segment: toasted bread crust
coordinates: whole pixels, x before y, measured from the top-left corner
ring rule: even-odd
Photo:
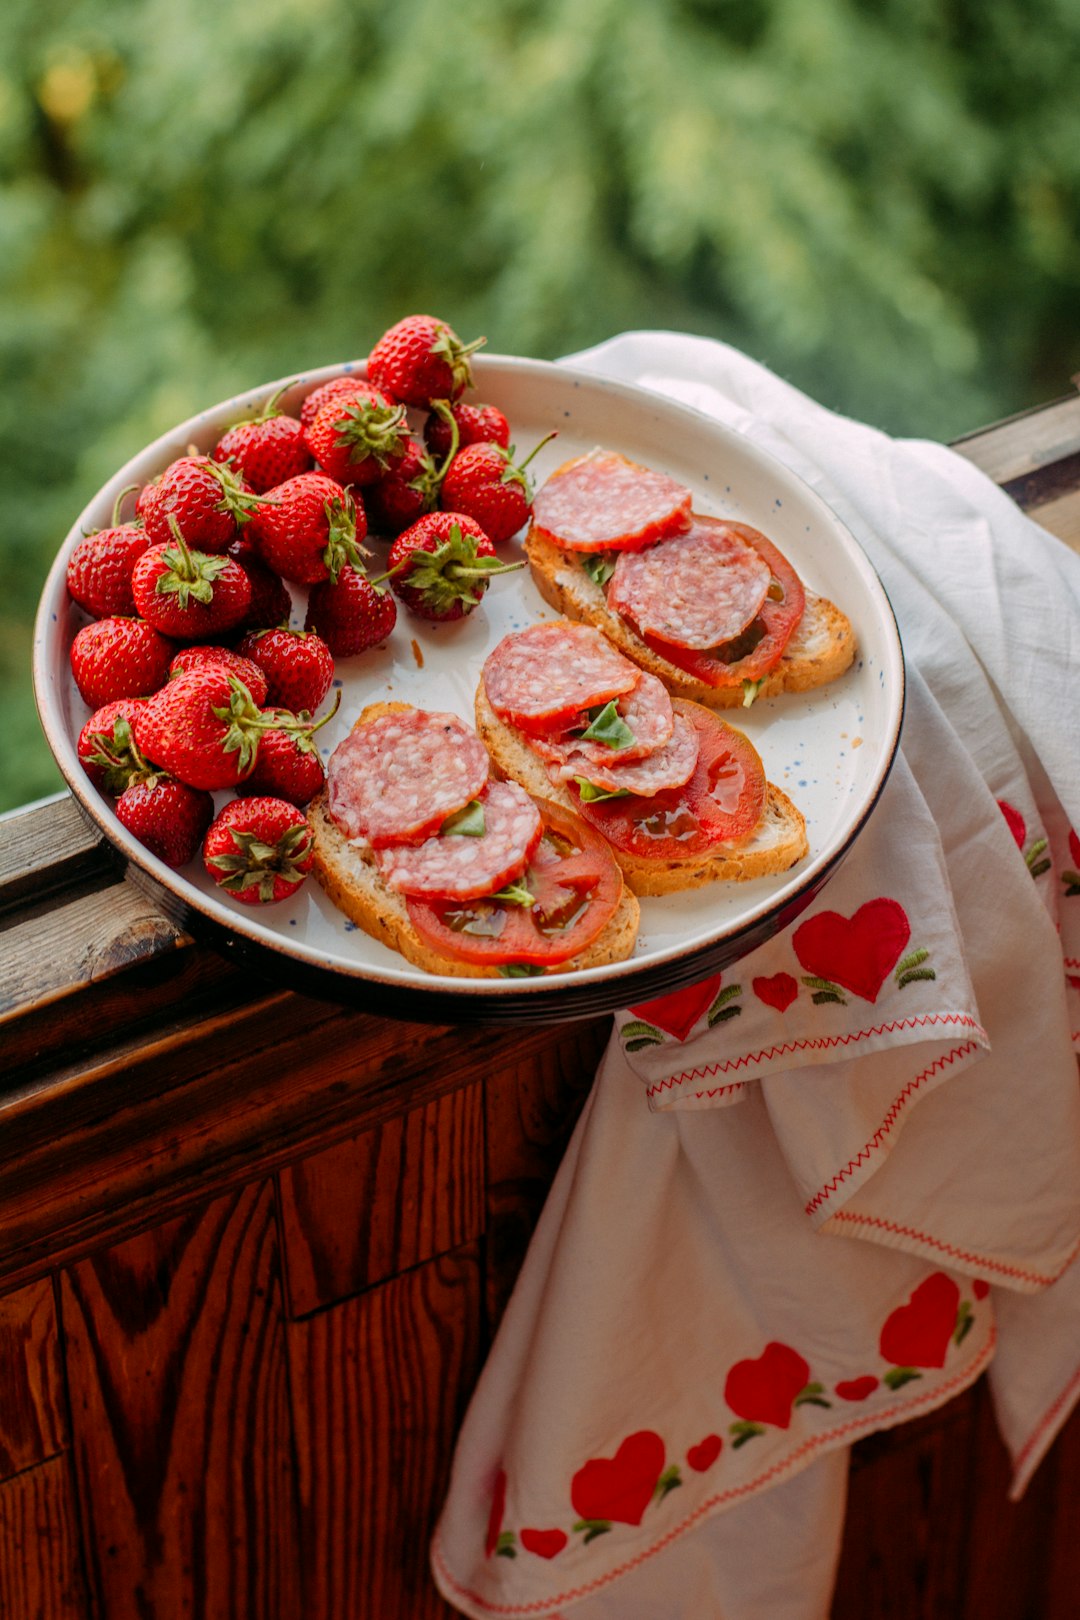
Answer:
[[[674,665],[646,645],[623,618],[609,609],[603,590],[585,573],[577,554],[558,547],[532,527],[524,544],[534,580],[543,598],[566,617],[596,626],[633,662],[659,677],[674,695],[688,698],[714,710],[743,707],[742,685],[722,688],[710,687]],[[855,638],[849,619],[831,602],[807,590],[805,612],[778,665],[765,679],[757,695],[763,698],[815,688],[838,678],[850,667],[855,655]]]
[[[627,886],[639,896],[654,896],[699,887],[715,881],[744,881],[785,871],[808,853],[804,816],[781,789],[769,783],[763,820],[750,838],[738,844],[726,844],[702,855],[678,861],[650,860],[613,848],[613,853],[622,870]],[[516,780],[533,796],[545,796],[573,812],[577,807],[567,787],[550,781],[544,762],[529,748],[524,735],[501,720],[491,707],[481,681],[475,699],[476,728],[501,773]]]
[[[419,969],[442,976],[500,978],[499,968],[454,959],[432,949],[418,933],[409,917],[405,897],[386,886],[370,852],[361,849],[346,838],[329,813],[327,792],[325,788],[305,811],[314,834],[314,875],[333,903],[371,938],[395,951]],[[551,965],[546,971],[551,976],[624,960],[633,953],[641,912],[635,897],[625,885],[619,905],[600,935],[584,952],[564,963]],[[377,703],[366,707],[355,724],[361,725],[390,713],[408,710],[408,703]],[[543,787],[537,797],[554,800],[556,796]]]

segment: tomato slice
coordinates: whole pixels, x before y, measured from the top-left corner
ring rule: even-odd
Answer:
[[[740,685],[744,681],[761,679],[777,665],[805,610],[805,590],[798,576],[781,552],[760,532],[747,525],[697,517],[696,522],[721,524],[752,545],[769,565],[772,577],[764,603],[752,623],[734,640],[714,649],[696,650],[675,645],[645,632],[642,637],[647,646],[704,684],[717,688]]]
[[[527,870],[517,882],[535,897],[531,906],[519,906],[491,900],[426,902],[410,896],[406,902],[411,922],[426,942],[439,952],[455,959],[490,966],[517,964],[544,967],[559,964],[579,954],[598,937],[618,907],[622,894],[622,876],[607,844],[597,832],[555,804],[536,799],[545,829]]]
[[[720,844],[744,840],[756,829],[765,808],[767,785],[762,763],[749,738],[700,705],[676,699],[673,706],[692,720],[699,737],[699,755],[694,773],[685,785],[647,797],[637,795],[576,803],[579,814],[601,833],[613,847],[624,852],[661,861],[679,859],[706,852]],[[579,800],[577,783],[568,783],[568,790]]]

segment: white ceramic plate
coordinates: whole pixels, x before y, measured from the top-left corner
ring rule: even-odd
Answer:
[[[211,934],[301,987],[358,1001],[374,1010],[412,1018],[550,1021],[620,1007],[693,981],[743,955],[802,911],[849,849],[883,786],[895,753],[903,707],[903,662],[895,621],[883,589],[860,546],[828,507],[797,477],[742,436],[694,410],[628,384],[540,361],[489,356],[476,361],[476,397],[496,404],[509,416],[520,455],[555,428],[560,436],[533,463],[538,481],[567,459],[599,443],[663,471],[692,487],[696,510],[750,522],[777,542],[808,585],[841,606],[853,622],[860,650],[855,665],[843,679],[816,692],[764,701],[726,716],[747,731],[763,758],[768,778],[786,790],[806,815],[811,854],[788,874],[741,884],[720,884],[642,902],[642,927],[630,961],[566,976],[519,980],[470,980],[427,975],[366,936],[333,907],[313,880],[282,905],[253,909],[220,893],[196,863],[176,874],[130,836],[89,782],[76,758],[75,739],[89,714],[71,679],[68,648],[85,617],[66,595],[65,574],[69,553],[83,531],[107,525],[117,491],[155,476],[191,443],[208,450],[227,427],[274,391],[272,383],[234,398],[181,425],[136,456],[88,503],[61,547],[43,592],[35,634],[35,685],[42,724],[61,769],[82,807],[189,926],[211,923]],[[524,572],[496,578],[479,609],[458,624],[433,626],[402,611],[387,647],[337,664],[343,695],[339,715],[319,734],[325,754],[344,736],[365,704],[387,697],[456,712],[471,722],[474,690],[485,658],[505,632],[554,615]],[[293,411],[310,388],[349,367],[336,366],[299,378],[284,402]],[[304,594],[295,590],[294,623],[303,622]],[[513,541],[499,550],[508,559],[519,549]]]

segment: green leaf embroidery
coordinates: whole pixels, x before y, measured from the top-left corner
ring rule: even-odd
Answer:
[[[1034,865],[1044,853],[1048,846],[1048,840],[1044,837],[1035,841],[1025,853],[1024,857],[1027,865],[1034,875]],[[1048,860],[1039,870],[1044,870],[1050,864]]]
[[[893,1390],[897,1390],[907,1383],[922,1378],[922,1373],[910,1367],[892,1367],[885,1373],[883,1381]]]
[[[583,1519],[574,1523],[572,1527],[574,1532],[585,1532],[583,1544],[587,1544],[612,1528],[612,1521],[590,1520]]]
[[[899,989],[913,982],[922,981],[931,981],[936,980],[936,973],[933,969],[923,968],[912,970],[898,977],[896,982]]]
[[[712,1028],[719,1023],[723,1022],[740,1015],[742,1011],[741,1006],[728,1006],[711,1011],[708,1016],[708,1027]]]
[[[652,1037],[639,1037],[624,1042],[624,1049],[628,1052],[635,1052],[650,1046],[657,1046],[663,1044],[660,1039]]]
[[[811,975],[802,975],[802,982],[809,988],[830,992],[839,997],[840,993],[839,987],[835,983],[824,978]]]
[[[959,1307],[954,1332],[952,1336],[954,1345],[959,1346],[974,1325],[974,1317],[971,1302],[963,1299]]]
[[[474,799],[458,811],[449,816],[442,824],[439,831],[439,836],[460,836],[479,837],[485,834],[485,823],[483,807],[479,799]]]
[[[1062,873],[1062,880],[1066,887],[1065,892],[1067,897],[1075,896],[1080,893],[1080,874],[1073,870],[1069,869]]]
[[[663,1039],[661,1031],[656,1027],[646,1021],[640,1020],[632,1020],[622,1026],[620,1033],[623,1039],[647,1036],[659,1041]]]
[[[1029,869],[1033,878],[1036,878],[1051,868],[1051,860],[1048,858],[1037,862],[1033,865],[1029,865]]]
[[[679,1487],[682,1483],[678,1466],[672,1464],[661,1474],[654,1491],[654,1499],[660,1501],[672,1490]]]
[[[763,1425],[745,1420],[741,1420],[729,1425],[729,1433],[733,1438],[733,1449],[737,1449],[753,1438],[766,1432]]]
[[[835,991],[818,991],[812,994],[812,1003],[816,1005],[821,1005],[827,1003],[833,1003],[843,1005],[847,1005],[846,1000],[842,995]]]
[[[506,1530],[500,1533],[496,1546],[496,1556],[515,1558],[517,1554],[514,1531]]]
[[[903,957],[896,965],[895,974],[898,977],[911,969],[921,966],[928,958],[930,953],[926,948],[920,948]]]
[[[797,1396],[794,1402],[794,1406],[813,1405],[827,1409],[831,1409],[831,1403],[824,1398],[824,1385],[819,1382],[809,1382]]]

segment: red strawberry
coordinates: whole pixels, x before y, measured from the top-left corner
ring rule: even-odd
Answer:
[[[148,759],[190,786],[212,790],[237,786],[253,769],[261,734],[273,725],[255,705],[245,685],[222,668],[209,664],[173,679],[136,713],[133,723],[136,743]]]
[[[144,700],[133,698],[122,698],[106,704],[92,715],[80,732],[77,742],[77,754],[90,779],[97,788],[114,795],[120,794],[145,763],[135,748],[132,726],[133,711]]]
[[[227,549],[227,554],[237,562],[247,575],[251,588],[251,599],[248,611],[239,628],[259,628],[288,622],[292,609],[291,595],[281,576],[266,566],[259,556],[248,531],[240,533]]]
[[[131,585],[131,573],[137,559],[147,548],[149,541],[142,527],[135,523],[119,523],[119,510],[123,499],[136,485],[120,492],[114,505],[110,527],[85,535],[74,547],[67,566],[67,588],[73,600],[94,618],[133,614],[135,609]]]
[[[251,489],[260,494],[310,468],[311,459],[304,442],[304,429],[301,421],[278,410],[278,402],[289,385],[285,384],[264,405],[255,417],[236,423],[225,433],[212,452],[212,458],[221,464],[230,463]]]
[[[274,902],[287,898],[301,886],[315,858],[312,829],[300,811],[282,798],[264,797],[231,800],[217,816],[206,835],[204,846],[204,868],[228,894],[247,904]]]
[[[327,581],[313,587],[310,594],[305,624],[306,629],[317,631],[329,647],[334,657],[351,657],[385,642],[396,624],[397,609],[393,596],[383,587],[375,585],[362,573],[345,566],[335,581]]]
[[[394,593],[417,615],[435,621],[460,619],[478,606],[492,575],[515,570],[523,564],[502,564],[497,561],[492,543],[481,527],[467,516],[445,511],[428,514],[395,539],[388,555],[388,572]]]
[[[335,378],[313,390],[305,399],[301,406],[300,419],[305,430],[311,424],[319,410],[330,400],[341,401],[367,389],[367,383],[359,376],[346,374]]]
[[[128,830],[155,855],[171,867],[181,867],[194,857],[213,818],[213,800],[210,794],[158,773],[147,778],[134,780],[124,789],[115,807],[117,817]]]
[[[269,686],[268,702],[295,712],[302,710],[314,713],[329,691],[334,675],[333,655],[323,639],[316,634],[281,626],[247,633],[236,648],[244,658],[252,661],[264,672]]]
[[[173,462],[155,483],[148,484],[139,495],[135,508],[152,543],[164,544],[172,542],[173,532],[169,517],[174,518],[187,544],[214,555],[224,551],[237,532],[239,526],[249,521],[261,500],[231,469],[204,455],[189,455]]]
[[[397,468],[365,489],[365,501],[371,526],[379,534],[396,535],[435,508],[441,483],[441,471],[415,438],[409,436],[404,455]]]
[[[489,442],[508,447],[510,440],[510,424],[505,415],[494,405],[474,404],[460,401],[451,407],[439,400],[424,426],[424,440],[433,457],[443,459],[452,448],[452,423],[458,427],[458,449],[476,443]]]
[[[157,691],[167,681],[169,662],[177,649],[174,644],[150,625],[139,619],[116,616],[95,621],[79,630],[73,641],[70,655],[75,682],[84,701],[94,710],[119,698],[145,696]]]
[[[359,385],[353,393],[339,399],[331,399],[321,407],[305,431],[305,442],[312,455],[327,475],[344,485],[368,485],[400,466],[408,440],[404,408],[376,389]]]
[[[212,645],[184,647],[172,660],[169,667],[169,679],[173,678],[209,663],[221,668],[234,675],[246,685],[256,705],[264,706],[268,697],[268,682],[263,670],[252,660],[227,647]]]
[[[470,356],[485,342],[483,338],[464,346],[448,324],[430,315],[416,314],[399,321],[378,340],[368,357],[368,375],[372,383],[403,403],[429,409],[436,399],[456,400],[472,383]]]
[[[444,508],[463,513],[475,519],[495,543],[510,539],[522,526],[530,514],[533,490],[525,468],[547,439],[538,444],[522,464],[515,465],[511,451],[497,444],[485,442],[470,445],[453,457],[443,480],[440,502]]]
[[[281,718],[282,728],[267,730],[261,738],[254,770],[240,788],[242,795],[265,795],[285,799],[297,806],[306,806],[323,787],[325,772],[318,748],[313,739],[314,732],[329,721],[337,711],[340,701],[340,692],[333,708],[317,722],[311,725],[308,714],[297,715],[285,709],[266,710],[268,718]]]
[[[152,546],[138,559],[131,577],[136,606],[142,616],[157,629],[177,639],[197,641],[219,635],[240,623],[250,608],[251,583],[240,565],[231,558],[188,549],[174,518],[170,518],[176,532],[173,544]]]
[[[303,584],[315,584],[327,578],[335,578],[345,563],[361,568],[363,557],[369,555],[361,543],[366,533],[366,519],[362,503],[328,476],[314,472],[300,475],[273,489],[268,498],[276,504],[264,506],[251,526],[263,560],[285,578]]]

